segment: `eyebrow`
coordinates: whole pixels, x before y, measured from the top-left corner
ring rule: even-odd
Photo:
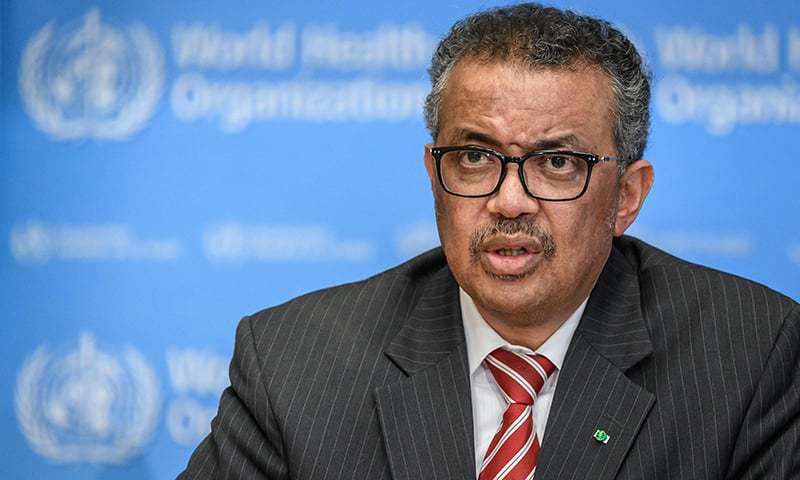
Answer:
[[[581,143],[574,134],[565,134],[547,138],[540,139],[531,144],[526,145],[525,151],[536,151],[573,148],[580,149]],[[500,143],[490,135],[471,130],[463,129],[456,130],[456,137],[462,141],[467,142],[473,142],[489,146],[495,148],[501,147]]]
[[[577,137],[573,134],[567,134],[554,137],[537,140],[532,146],[532,150],[547,150],[569,148],[575,148],[580,149],[581,144]]]

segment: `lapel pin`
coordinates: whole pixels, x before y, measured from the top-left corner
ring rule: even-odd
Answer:
[[[607,444],[610,438],[610,437],[604,430],[600,429],[597,429],[593,436],[596,441],[603,444]]]

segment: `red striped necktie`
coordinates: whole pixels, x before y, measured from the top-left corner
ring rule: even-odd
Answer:
[[[555,370],[556,366],[545,357],[538,354],[528,355],[510,351],[501,348],[494,351],[487,356],[485,361],[508,404],[502,419],[502,424],[490,443],[482,463],[479,480],[521,480],[532,479],[535,472],[540,443],[537,437],[533,420],[533,404],[547,379]]]

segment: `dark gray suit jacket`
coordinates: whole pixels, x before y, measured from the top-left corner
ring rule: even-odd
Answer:
[[[794,301],[750,281],[684,262],[634,239],[624,237],[616,242],[567,352],[538,462],[536,479],[701,479],[800,478],[800,308]],[[475,479],[470,387],[457,287],[440,249],[364,281],[315,292],[241,320],[230,372],[231,386],[224,393],[210,434],[194,453],[181,479],[221,478],[274,479]],[[599,428],[611,435],[608,444],[597,443],[592,434]]]

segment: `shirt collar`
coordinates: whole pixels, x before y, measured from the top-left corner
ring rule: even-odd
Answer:
[[[460,305],[467,347],[468,361],[471,376],[479,368],[486,356],[497,348],[505,346],[511,349],[526,353],[538,353],[546,356],[560,371],[568,347],[582,315],[588,302],[588,296],[570,316],[535,352],[526,347],[511,344],[500,336],[492,327],[488,325],[479,312],[472,299],[464,290],[459,287]]]

